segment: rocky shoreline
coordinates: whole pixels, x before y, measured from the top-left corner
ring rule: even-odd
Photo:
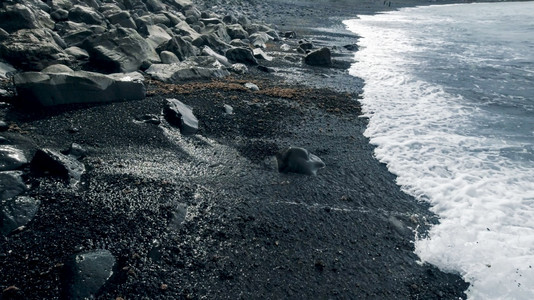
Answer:
[[[373,148],[362,134],[367,120],[361,117],[358,99],[363,82],[346,74],[358,37],[339,28],[340,24],[323,15],[343,17],[352,14],[343,3],[271,0],[262,2],[165,0],[129,1],[34,1],[5,1],[0,10],[0,174],[0,267],[0,299],[85,299],[148,299],[323,298],[438,299],[465,298],[466,283],[457,275],[445,273],[428,264],[419,264],[413,248],[414,231],[422,235],[438,219],[428,211],[428,206],[401,192],[385,166],[374,159]],[[390,7],[370,0],[353,6],[356,11],[373,12]]]

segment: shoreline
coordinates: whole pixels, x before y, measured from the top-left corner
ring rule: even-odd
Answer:
[[[362,135],[368,119],[361,117],[358,99],[363,82],[340,69],[313,68],[281,60],[279,42],[267,49],[275,54],[275,60],[265,65],[276,70],[281,78],[252,69],[249,75],[236,75],[228,79],[192,82],[177,86],[148,82],[149,97],[145,100],[98,105],[76,105],[30,113],[9,109],[5,118],[19,128],[2,134],[31,152],[44,147],[63,149],[74,141],[89,150],[84,160],[87,172],[78,188],[73,189],[50,178],[27,179],[32,187],[28,194],[42,202],[38,213],[22,232],[4,238],[0,246],[0,263],[6,271],[0,279],[0,288],[17,287],[21,298],[51,298],[60,296],[62,263],[73,253],[95,249],[108,249],[118,260],[113,276],[99,292],[99,299],[135,299],[144,297],[165,299],[226,298],[406,298],[464,298],[467,285],[460,276],[446,273],[428,264],[420,265],[413,251],[414,229],[422,234],[438,219],[428,209],[429,205],[403,193],[386,167],[374,158],[372,144]],[[144,114],[160,115],[165,98],[176,98],[192,107],[200,122],[198,135],[184,138],[164,120],[160,126],[133,121]],[[357,35],[346,33],[331,36],[335,22],[323,20],[324,10],[316,6],[304,23],[294,24],[288,22],[280,29],[297,31],[297,38],[312,38],[317,47],[353,44]],[[322,158],[328,166],[315,177],[277,173],[274,156],[279,149],[290,145],[305,147]],[[279,8],[267,7],[271,14],[280,8],[287,12],[294,7],[276,1]],[[229,103],[234,109],[234,115],[223,115],[222,105]],[[254,82],[260,90],[253,92],[243,88],[245,82]],[[340,51],[339,61],[349,61],[352,51]],[[324,24],[321,31],[309,24]]]

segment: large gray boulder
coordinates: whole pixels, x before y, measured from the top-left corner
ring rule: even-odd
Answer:
[[[163,44],[171,40],[172,38],[162,27],[155,25],[148,25],[146,29],[148,33],[147,42],[155,49],[162,45]]]
[[[283,149],[276,154],[277,163],[279,172],[286,173],[290,172],[308,175],[316,175],[318,170],[325,167],[324,162],[318,157],[307,150],[303,148],[295,147],[290,147]]]
[[[193,40],[192,44],[197,47],[200,48],[207,46],[219,53],[225,53],[226,50],[231,48],[232,46],[223,41],[219,38],[213,34],[203,34],[197,38]]]
[[[62,276],[62,299],[94,299],[101,288],[111,277],[116,263],[115,257],[107,250],[100,249],[77,254],[70,257],[65,263]]]
[[[137,71],[143,64],[147,64],[160,62],[159,56],[151,45],[140,35],[134,29],[117,27],[117,28],[98,35],[94,35],[85,40],[81,47],[88,51],[90,55],[90,59],[92,66],[96,69],[107,73],[126,72]]]
[[[227,25],[227,32],[231,39],[248,39],[249,37],[249,35],[247,31],[245,31],[243,27],[239,24],[230,24],[232,25]]]
[[[27,224],[35,215],[39,209],[40,201],[30,197],[22,196],[0,201],[0,234],[7,235],[16,229]]]
[[[202,29],[202,34],[213,35],[215,36],[221,40],[226,43],[229,43],[232,39],[228,33],[226,27],[226,25],[222,24],[217,24],[215,25],[211,24],[206,26],[206,27]]]
[[[207,46],[205,46],[202,51],[202,54],[215,58],[216,60],[226,67],[230,67],[232,65],[226,57],[221,55],[217,53],[213,50]]]
[[[75,5],[69,12],[68,19],[74,22],[89,24],[93,24],[97,25],[103,23],[104,19],[103,15],[93,9],[89,7],[79,5]]]
[[[201,34],[194,30],[187,22],[183,21],[177,24],[172,28],[173,32],[179,35],[185,36],[189,36],[194,40],[198,38]]]
[[[28,163],[28,161],[23,151],[13,146],[9,145],[0,145],[0,171],[4,171],[15,170]]]
[[[158,51],[169,51],[175,54],[179,59],[183,61],[189,57],[195,56],[199,54],[199,49],[189,42],[180,36],[174,36],[169,40],[158,47]]]
[[[201,66],[194,62],[188,61],[170,64],[152,64],[145,72],[158,80],[169,83],[176,83],[190,80],[203,79],[220,78],[228,76],[230,73],[226,70],[222,69],[220,65],[212,64],[212,66],[206,65]],[[211,62],[215,63],[215,59]]]
[[[85,168],[84,164],[80,162],[73,157],[65,155],[59,152],[49,149],[40,149],[35,154],[31,162],[31,168],[32,172],[42,175],[47,175],[59,177],[66,180],[72,184],[74,184],[80,181],[82,176],[85,172]]]
[[[230,60],[234,61],[238,63],[242,63],[250,65],[258,65],[258,63],[256,59],[253,54],[252,50],[248,48],[242,48],[238,47],[236,48],[232,48],[227,50],[225,54],[226,57]]]
[[[192,135],[196,133],[198,129],[198,119],[194,115],[191,107],[183,103],[176,99],[168,99],[164,110],[166,120],[172,125],[178,127],[183,135]]]
[[[330,49],[326,48],[322,48],[311,52],[304,58],[304,62],[309,65],[314,66],[327,67],[331,67],[332,65],[331,53]]]
[[[7,5],[0,9],[0,28],[2,28],[8,32],[14,32],[21,29],[31,29],[44,28],[53,29],[54,25],[54,22],[47,13],[37,8],[18,3],[13,5]]]
[[[0,173],[0,200],[6,200],[17,196],[26,191],[27,187],[22,179],[22,172],[18,171],[5,171]]]
[[[58,72],[54,73],[32,72],[26,72],[15,75],[14,80],[15,86],[20,99],[27,102],[43,106],[51,106],[64,104],[83,103],[96,103],[109,102],[144,99],[146,95],[146,90],[143,82],[144,78],[141,74],[136,72],[130,73],[121,73],[105,75],[97,73],[82,71]]]
[[[22,29],[10,35],[8,38],[0,41],[0,57],[12,65],[23,70],[41,70],[49,65],[58,63],[69,64],[73,61],[72,57],[66,53],[60,45],[62,42],[60,37],[54,32],[49,29]]]

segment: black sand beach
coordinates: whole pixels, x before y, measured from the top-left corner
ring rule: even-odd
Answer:
[[[276,59],[263,63],[277,73],[266,73],[251,67],[249,73],[215,80],[170,84],[147,80],[148,97],[143,100],[97,105],[74,105],[30,111],[6,104],[1,107],[2,116],[10,129],[1,135],[31,154],[40,148],[67,149],[73,142],[82,145],[89,153],[82,159],[87,171],[76,188],[50,177],[26,176],[28,195],[41,201],[38,213],[22,230],[0,238],[0,299],[50,299],[63,297],[65,261],[75,253],[97,249],[108,249],[116,259],[113,275],[95,296],[99,299],[463,299],[467,285],[459,275],[446,273],[430,265],[420,263],[412,248],[415,232],[421,235],[438,221],[425,204],[402,192],[385,166],[373,157],[373,147],[363,135],[368,120],[360,116],[359,95],[363,82],[348,75],[346,69],[353,53],[342,47],[357,42],[357,36],[342,30],[340,20],[361,13],[371,13],[386,8],[382,2],[356,2],[347,9],[346,3],[270,1],[247,5],[245,11],[277,26],[280,31],[295,31],[297,38],[268,44],[266,51]],[[136,121],[146,114],[160,116],[166,98],[175,98],[191,106],[199,121],[199,132],[193,136],[183,136],[162,118],[160,125]],[[279,150],[289,146],[304,147],[321,158],[327,165],[314,176],[278,173],[275,156]],[[295,44],[302,38],[312,40],[316,46],[338,47],[335,68],[306,67],[279,48],[283,43]],[[248,82],[256,83],[260,91],[251,91],[242,85]],[[232,105],[234,114],[224,114],[223,104]],[[228,10],[232,4],[220,4],[214,10]],[[31,173],[27,165],[22,169],[27,175]]]

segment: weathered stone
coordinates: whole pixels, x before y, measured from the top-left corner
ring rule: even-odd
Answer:
[[[201,18],[200,21],[206,25],[211,24],[220,24],[223,22],[219,19],[215,18]]]
[[[72,57],[67,54],[57,42],[59,36],[49,29],[22,29],[12,34],[6,39],[0,42],[0,54],[3,59],[14,66],[23,70],[40,70],[49,65],[59,63],[68,64],[72,62]]]
[[[216,36],[212,34],[209,35],[203,34],[197,38],[193,40],[192,44],[197,47],[201,48],[204,46],[208,46],[212,49],[219,53],[224,53],[227,49],[231,48],[231,46],[220,39]]]
[[[255,48],[254,50],[253,48],[253,54],[255,58],[260,59],[266,60],[268,61],[272,61],[273,59],[274,58],[266,54],[263,50],[259,48]]]
[[[289,39],[293,39],[297,37],[297,34],[293,31],[287,31],[283,33],[284,37]]]
[[[248,89],[252,91],[259,91],[259,87],[256,84],[249,82],[245,83],[244,86]]]
[[[28,163],[28,161],[23,151],[15,147],[7,145],[0,145],[0,171],[4,171],[15,170]]]
[[[266,48],[266,44],[269,40],[273,40],[272,39],[267,33],[263,32],[259,32],[257,33],[251,34],[249,37],[249,39],[254,47],[257,47]]]
[[[137,121],[149,124],[158,125],[161,123],[159,116],[152,114],[147,114],[137,118]]]
[[[266,66],[260,65],[258,65],[257,68],[260,71],[267,73],[275,73],[276,71],[272,68]]]
[[[166,11],[162,13],[170,20],[171,26],[175,26],[180,23],[184,21],[186,19],[184,15],[180,12],[170,12]]]
[[[239,24],[231,24],[233,25],[228,25],[226,26],[227,32],[231,39],[247,39],[250,37],[249,36],[248,32],[244,30],[242,26]]]
[[[50,14],[50,15],[53,20],[57,22],[62,21],[68,20],[68,11],[63,9],[58,9],[54,11]]]
[[[230,24],[237,24],[239,22],[237,18],[235,16],[231,15],[227,15],[223,17],[222,21],[227,24],[229,25]]]
[[[78,47],[74,46],[68,48],[66,48],[65,51],[68,54],[74,57],[79,60],[87,60],[89,59],[89,55],[88,52]]]
[[[183,135],[192,135],[196,133],[198,129],[198,121],[192,112],[192,108],[176,99],[168,99],[164,111],[166,120],[172,125],[178,127]]]
[[[172,30],[177,34],[184,36],[190,36],[193,40],[199,37],[200,37],[201,34],[200,34],[192,28],[191,27],[187,22],[183,21],[174,26]]]
[[[247,48],[249,47],[249,43],[248,39],[242,39],[244,40],[236,39],[235,39],[230,42],[230,44],[231,46],[241,48]]]
[[[144,63],[156,63],[160,61],[159,56],[151,45],[133,29],[129,28],[122,28],[120,27],[101,34],[92,36],[85,40],[81,47],[89,52],[90,56],[90,61],[93,67],[106,73],[121,72],[130,72],[138,70]]]
[[[165,6],[158,0],[147,0],[146,3],[146,7],[152,12],[158,12],[163,11],[165,10]]]
[[[68,155],[76,159],[80,159],[86,156],[88,152],[85,148],[80,145],[76,143],[72,143],[68,150],[62,152],[66,155]]]
[[[304,50],[310,50],[314,48],[314,46],[312,42],[304,40],[300,40],[302,41],[299,41],[299,48],[300,48]]]
[[[205,26],[202,30],[201,34],[213,35],[220,39],[221,40],[226,43],[228,43],[232,40],[227,31],[226,26],[227,25],[221,24],[212,24]]]
[[[137,25],[131,17],[129,12],[125,11],[121,11],[116,13],[106,16],[106,17],[111,24],[117,25],[122,27],[127,28],[137,29]]]
[[[4,79],[6,78],[15,72],[16,72],[16,69],[11,66],[10,64],[6,63],[0,61],[0,79]]]
[[[17,197],[0,201],[0,234],[7,235],[16,229],[27,224],[35,215],[39,209],[40,201],[30,197],[19,196],[21,197]]]
[[[283,51],[290,51],[292,49],[290,45],[286,44],[282,44],[280,47],[280,50]]]
[[[104,20],[103,16],[91,8],[89,7],[79,5],[75,5],[69,12],[68,19],[74,22],[89,24],[101,24]]]
[[[158,80],[169,83],[173,83],[191,80],[200,79],[222,78],[229,75],[229,72],[216,66],[208,67],[210,66],[200,66],[191,62],[187,61],[173,64],[152,64],[145,72]]]
[[[167,0],[167,2],[171,5],[172,5],[179,10],[186,10],[192,7],[193,6],[193,2],[190,0]]]
[[[202,51],[203,54],[214,58],[218,61],[223,65],[230,68],[231,64],[226,57],[221,55],[217,53],[207,46],[205,46]]]
[[[223,107],[226,114],[231,115],[233,114],[233,107],[227,104],[223,104],[225,105]]]
[[[54,22],[47,13],[29,6],[21,4],[16,4],[14,5],[7,5],[2,9],[0,9],[0,27],[10,33],[22,29],[30,29],[45,28],[52,29],[54,26]]]
[[[198,55],[199,51],[195,46],[183,38],[179,36],[173,36],[172,39],[161,45],[157,50],[164,51],[169,51],[173,53],[182,61],[190,57]]]
[[[161,45],[171,40],[172,38],[162,27],[155,25],[148,25],[147,28],[148,34],[147,41],[152,47],[156,49],[157,48]]]
[[[241,63],[252,65],[258,65],[258,63],[256,59],[253,54],[252,50],[248,48],[231,48],[226,51],[225,56],[229,59],[236,62]]]
[[[116,261],[113,255],[107,250],[96,250],[88,252],[82,253],[71,256],[65,263],[62,278],[62,298],[67,299],[94,299],[98,292],[102,287],[112,276]]]
[[[332,66],[331,53],[330,49],[326,48],[321,48],[321,49],[314,51],[311,52],[304,58],[304,62],[309,65],[314,66],[328,67]]]
[[[76,183],[80,181],[81,177],[85,171],[85,165],[72,157],[64,155],[62,153],[47,149],[40,149],[35,154],[31,162],[31,170],[36,173],[42,175],[47,175],[56,176],[67,180],[71,183]]]
[[[67,66],[60,64],[53,64],[55,65],[51,65],[45,68],[40,72],[45,73],[68,73],[70,74],[74,72],[72,69]]]
[[[6,200],[14,197],[19,195],[27,190],[27,188],[22,179],[22,172],[18,171],[5,171],[0,173],[0,200]]]
[[[248,73],[248,69],[246,65],[240,63],[236,63],[231,65],[230,70],[231,71],[237,74],[244,74]]]
[[[89,103],[108,102],[145,99],[146,94],[146,90],[143,83],[144,77],[139,73],[122,73],[105,75],[97,73],[82,71],[74,72],[49,73],[37,72],[27,72],[17,74],[14,79],[16,89],[20,99],[27,102],[43,106],[51,106],[64,104],[81,103]]]
[[[303,148],[295,147],[288,147],[278,152],[276,156],[278,167],[279,172],[286,173],[290,172],[303,174],[308,175],[316,175],[318,170],[325,167],[324,162],[318,157],[307,150]]]
[[[172,52],[168,51],[162,51],[160,54],[160,58],[163,64],[168,64],[179,63],[180,61],[178,57]]]

